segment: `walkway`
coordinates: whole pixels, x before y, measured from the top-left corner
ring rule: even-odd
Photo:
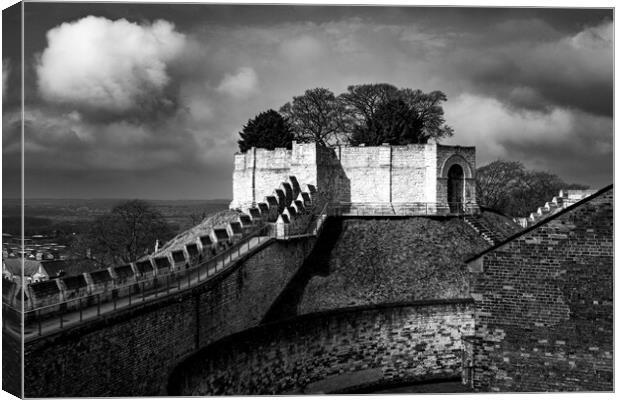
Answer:
[[[111,300],[101,301],[101,294],[97,294],[67,301],[62,303],[25,312],[27,322],[24,331],[24,340],[47,334],[97,318],[103,314],[110,313],[121,309],[151,301],[195,287],[203,283],[227,269],[245,255],[260,248],[273,238],[269,236],[255,236],[246,241],[232,247],[227,251],[201,264],[185,270],[181,270],[137,282],[139,290],[133,293],[136,284],[125,286],[130,292],[129,296],[122,297]],[[72,310],[58,313],[62,305]],[[48,318],[42,316],[47,311],[55,313]],[[91,304],[83,307],[82,304]]]
[[[310,225],[305,233],[280,237],[266,235],[269,227],[265,226],[251,233],[242,241],[235,244],[230,248],[208,260],[184,270],[177,270],[164,275],[150,276],[122,286],[115,286],[115,293],[128,293],[117,297],[112,296],[112,291],[108,291],[68,300],[58,303],[26,311],[25,318],[24,339],[28,340],[64,329],[99,317],[112,312],[145,303],[195,287],[214,277],[230,267],[238,260],[247,254],[264,246],[270,239],[287,240],[317,236],[321,233],[323,223],[327,217],[327,203],[320,213]],[[9,318],[3,319],[6,325],[11,331],[19,332],[19,323]],[[19,315],[20,311],[13,308],[15,315]]]

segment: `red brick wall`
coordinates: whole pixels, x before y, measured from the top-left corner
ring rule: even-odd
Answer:
[[[609,188],[590,200],[557,216],[521,236],[469,263],[471,274],[471,294],[475,301],[476,334],[473,339],[474,387],[482,391],[522,391],[613,390],[613,191]]]

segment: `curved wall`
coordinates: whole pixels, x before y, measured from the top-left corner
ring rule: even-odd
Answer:
[[[207,347],[180,363],[171,375],[168,388],[168,395],[242,395],[300,393],[333,393],[382,384],[416,382],[425,380],[461,377],[462,337],[473,334],[474,324],[471,299],[455,299],[379,305],[368,307],[356,307],[307,315],[257,327],[224,339]]]
[[[175,365],[182,359],[215,341],[259,324],[277,296],[296,272],[314,245],[315,238],[287,241],[276,241],[244,256],[235,265],[201,285],[185,291],[172,293],[152,301],[135,305],[57,332],[30,340],[25,343],[25,378],[26,397],[120,397],[161,395],[165,390],[167,379]]]

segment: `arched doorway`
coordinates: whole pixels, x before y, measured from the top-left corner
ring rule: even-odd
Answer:
[[[450,211],[452,213],[462,212],[463,195],[464,189],[464,177],[463,168],[457,164],[453,164],[448,171],[447,194]]]

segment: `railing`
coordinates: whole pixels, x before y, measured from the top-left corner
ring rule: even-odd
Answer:
[[[198,285],[227,269],[231,264],[269,240],[275,237],[273,225],[266,225],[244,236],[243,241],[234,244],[229,248],[205,261],[185,269],[173,270],[166,274],[159,274],[146,277],[137,277],[135,282],[122,285],[116,285],[111,289],[99,293],[95,293],[27,310],[24,314],[25,327],[24,331],[25,337],[40,336],[45,333],[81,323],[86,320],[98,318],[103,314],[141,303],[154,300],[169,294],[179,292]],[[325,220],[328,203],[323,208],[306,230],[306,233],[296,236],[315,236],[320,235]]]
[[[119,285],[99,293],[94,293],[27,310],[24,315],[26,337],[39,336],[47,332],[78,324],[86,320],[97,318],[103,314],[185,290],[195,286],[220,273],[244,255],[275,237],[273,225],[265,225],[244,236],[242,240],[209,259],[184,269],[173,270],[165,274],[155,274],[148,276],[136,276],[130,283]],[[472,213],[476,210],[476,204],[416,203],[325,203],[303,234],[281,237],[285,239],[299,237],[320,236],[327,216],[383,216],[406,215],[462,215]]]
[[[341,203],[330,204],[326,213],[331,216],[423,216],[428,215],[439,216],[443,215],[447,216],[472,214],[478,211],[475,203],[448,203],[426,202],[402,203]]]
[[[115,285],[111,290],[71,299],[25,311],[25,336],[39,336],[50,330],[59,329],[101,316],[102,314],[148,301],[193,287],[218,274],[246,254],[272,238],[271,226],[266,225],[248,234],[242,242],[238,242],[222,252],[200,263],[185,269],[174,270],[166,274],[156,275],[145,277],[137,277],[136,281],[123,285]]]
[[[284,235],[276,236],[280,239],[287,239],[285,240],[307,237],[315,236],[319,236],[322,230],[324,221],[327,217],[327,210],[330,204],[326,202],[319,213],[315,215],[314,219],[308,226],[305,230],[305,233],[296,234],[292,235]]]

